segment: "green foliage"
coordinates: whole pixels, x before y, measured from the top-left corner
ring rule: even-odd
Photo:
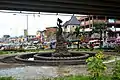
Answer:
[[[115,47],[115,51],[119,53],[120,53],[120,45],[116,45]]]
[[[113,69],[112,80],[120,80],[120,61],[117,61],[116,59],[115,67]]]
[[[88,68],[88,72],[89,70],[91,77],[92,75],[92,80],[99,80],[97,79],[101,77],[99,76],[102,76],[104,71],[108,68],[105,66],[107,65],[103,64],[103,58],[104,56],[102,52],[100,50],[94,57],[90,57],[86,60]]]
[[[53,78],[41,79],[39,80],[90,80],[92,78],[89,76],[78,75],[76,76],[69,76],[61,77]],[[101,76],[103,77],[98,77],[100,78],[96,80],[111,80],[109,76]]]
[[[45,80],[89,80],[89,76],[67,76],[65,77],[60,77],[54,78],[42,79]]]
[[[12,48],[14,49],[6,49],[2,51],[9,51],[20,52],[24,52],[26,51],[22,48],[16,49]]]
[[[10,52],[4,51],[0,51],[0,55],[3,54],[8,54]]]
[[[0,80],[17,80],[12,77],[0,77]]]
[[[100,22],[102,23],[94,23],[95,30],[96,29],[104,29],[106,25],[104,22]]]
[[[80,26],[77,26],[75,29],[74,33],[73,34],[77,35],[75,36],[79,38],[80,30]],[[79,42],[78,40],[77,49],[79,49]]]
[[[99,23],[94,23],[94,26],[93,33],[99,33],[101,29],[102,30],[105,29],[106,24],[103,22]]]
[[[14,50],[9,50],[11,51],[7,50],[0,51],[0,55],[5,54],[14,54],[20,52],[38,52],[43,51],[41,52],[45,51],[44,52],[48,51],[46,52],[53,51],[55,50],[46,50],[40,49],[28,50],[21,49],[18,49]]]
[[[76,27],[75,30],[74,35],[75,33],[76,37],[78,37],[80,33],[80,27]]]

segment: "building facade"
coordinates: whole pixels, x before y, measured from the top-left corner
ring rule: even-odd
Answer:
[[[112,40],[120,36],[120,19],[114,19],[110,17],[102,16],[95,16],[92,15],[88,16],[80,17],[79,20],[81,22],[80,27],[82,27],[81,31],[87,32],[89,34],[92,32],[95,27],[95,24],[103,23],[106,25],[102,26],[105,28],[102,30],[102,36],[103,34],[102,39],[106,38],[107,42],[108,40]],[[93,34],[89,35],[90,39],[91,37],[91,35]]]
[[[56,35],[57,27],[47,27],[45,31],[46,41],[49,41],[56,40]]]

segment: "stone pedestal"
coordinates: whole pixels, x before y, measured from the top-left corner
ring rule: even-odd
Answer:
[[[56,36],[56,40],[57,40],[56,44],[56,48],[54,53],[53,56],[64,56],[62,57],[66,56],[70,56],[70,53],[68,51],[66,43],[65,45],[65,40],[62,35],[58,35],[60,36]]]

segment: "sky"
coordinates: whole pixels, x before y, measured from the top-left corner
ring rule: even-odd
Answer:
[[[72,16],[68,16],[52,15],[39,15],[41,16],[30,14],[19,14],[17,13],[18,14],[10,13],[0,13],[0,37],[3,37],[3,35],[10,35],[11,37],[24,35],[24,29],[26,29],[27,27],[27,15],[28,15],[28,34],[31,35],[35,35],[37,30],[45,30],[46,27],[53,27],[58,25],[56,25],[57,19],[58,18],[59,18],[63,20],[63,24],[66,20],[67,22],[71,17]]]

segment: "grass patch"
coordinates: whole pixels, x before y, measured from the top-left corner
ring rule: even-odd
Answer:
[[[17,50],[6,50],[0,51],[0,55],[5,54],[13,54],[23,52],[50,52],[54,51],[54,49],[52,50],[45,50],[41,49],[33,50],[29,50],[19,49]]]
[[[89,76],[68,76],[66,77],[62,77],[52,78],[42,79],[43,80],[94,80]],[[111,77],[103,76],[101,77],[100,77],[96,80],[111,80]],[[40,79],[40,80],[41,80],[41,79]]]
[[[15,78],[11,77],[0,77],[0,80],[17,80]]]
[[[9,54],[11,52],[5,51],[0,51],[0,54]]]
[[[81,48],[83,49],[72,49],[72,51],[90,51],[94,52],[103,51],[102,49],[93,49],[93,50],[85,48]]]
[[[89,80],[89,76],[66,76],[67,77],[47,78],[47,79],[44,79],[44,78],[42,80]],[[40,80],[41,80],[41,79]]]
[[[50,78],[46,78],[36,79],[32,79],[35,80],[92,80],[94,79],[90,76],[87,76],[78,75],[74,76],[68,76],[62,77]],[[111,76],[103,76],[96,79],[97,80],[112,80]],[[0,77],[0,80],[18,80],[12,77]]]

